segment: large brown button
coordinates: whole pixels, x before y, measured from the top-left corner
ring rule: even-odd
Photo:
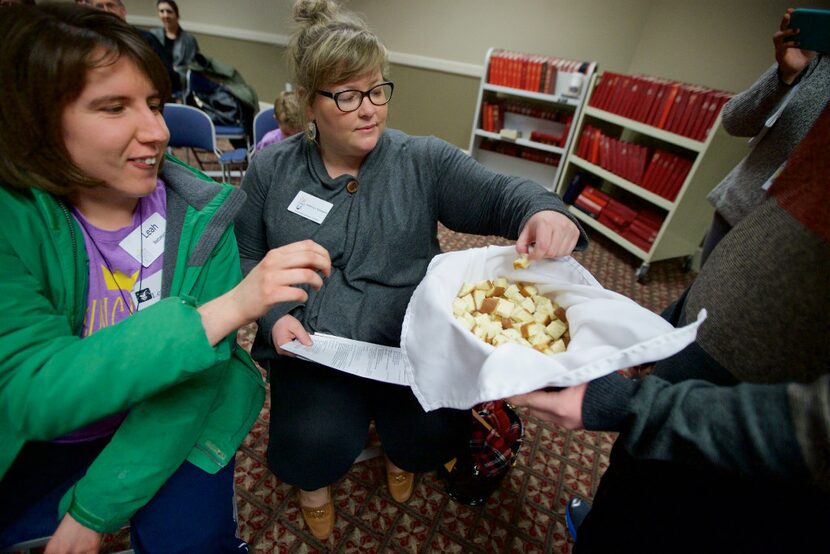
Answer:
[[[352,180],[347,183],[346,189],[349,193],[354,194],[358,189],[358,182],[354,180]]]

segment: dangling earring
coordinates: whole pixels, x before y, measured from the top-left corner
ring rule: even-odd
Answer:
[[[313,121],[312,121],[308,123],[308,128],[306,133],[308,138],[313,141],[316,139],[317,135],[317,127],[315,122]]]

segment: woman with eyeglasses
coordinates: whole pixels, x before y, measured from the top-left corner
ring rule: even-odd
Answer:
[[[560,199],[536,183],[491,172],[455,147],[435,137],[414,137],[385,127],[394,87],[388,76],[386,49],[360,19],[328,0],[299,0],[294,7],[294,18],[300,25],[292,40],[291,58],[306,130],[258,154],[241,185],[249,198],[237,218],[236,231],[244,270],[254,265],[269,248],[311,237],[330,251],[333,271],[321,291],[310,291],[308,301],[279,306],[260,318],[252,355],[270,369],[272,399],[268,456],[270,467],[278,478],[299,488],[300,509],[314,537],[327,540],[335,521],[329,485],[345,475],[365,444],[370,421],[374,421],[386,455],[387,482],[392,499],[403,503],[412,495],[415,472],[431,471],[449,460],[469,436],[469,411],[446,409],[424,412],[409,388],[363,378],[292,357],[280,347],[293,339],[311,345],[310,333],[320,332],[383,345],[399,346],[405,307],[433,257],[440,252],[436,229],[439,222],[455,231],[518,238],[517,250],[524,253],[534,243],[531,259],[568,255],[578,246],[585,247],[586,239]]]

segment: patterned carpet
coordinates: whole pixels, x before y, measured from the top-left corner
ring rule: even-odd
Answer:
[[[325,545],[315,540],[305,528],[298,507],[295,490],[275,478],[265,466],[268,404],[237,455],[236,477],[241,536],[247,540],[255,552],[355,552],[444,553],[543,552],[570,553],[571,543],[564,523],[564,506],[574,493],[591,498],[605,468],[615,436],[607,433],[569,432],[522,413],[527,433],[515,467],[485,506],[474,508],[456,503],[443,492],[444,482],[434,473],[419,475],[413,496],[405,505],[393,501],[386,489],[382,457],[356,464],[333,488],[337,515],[335,532]],[[647,285],[637,283],[633,274],[640,261],[601,236],[593,236],[589,251],[574,256],[606,287],[629,296],[647,308],[658,311],[680,294],[694,276],[682,272],[680,259],[652,264]],[[499,238],[460,235],[441,228],[439,235],[444,251],[511,242]],[[249,327],[240,332],[240,343],[249,346],[253,331]]]
[[[382,458],[375,458],[354,465],[350,472],[333,486],[337,523],[332,537],[324,544],[314,539],[303,524],[294,488],[278,480],[268,471],[265,460],[269,406],[268,401],[237,455],[236,481],[240,532],[255,553],[355,552],[442,553],[546,552],[569,553],[572,547],[564,521],[565,502],[575,493],[591,499],[604,471],[615,436],[607,433],[569,432],[521,413],[527,433],[515,467],[485,506],[473,508],[453,502],[443,491],[444,484],[435,473],[418,475],[414,495],[406,504],[395,503],[386,490]],[[574,255],[605,287],[629,296],[642,305],[658,313],[691,282],[694,274],[682,272],[680,259],[652,263],[647,284],[636,283],[634,272],[640,261],[595,232],[588,251]],[[491,244],[511,244],[501,238],[460,235],[441,228],[439,234],[443,250],[455,250]],[[104,552],[116,552],[128,546],[125,531],[106,538]],[[249,349],[254,330],[251,325],[239,332],[240,343]]]

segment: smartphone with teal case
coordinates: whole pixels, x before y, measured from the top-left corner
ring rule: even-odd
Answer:
[[[789,28],[796,28],[800,30],[799,34],[788,38],[787,40],[798,42],[801,49],[814,51],[827,54],[830,53],[830,10],[826,9],[798,8],[791,13],[790,19]]]

